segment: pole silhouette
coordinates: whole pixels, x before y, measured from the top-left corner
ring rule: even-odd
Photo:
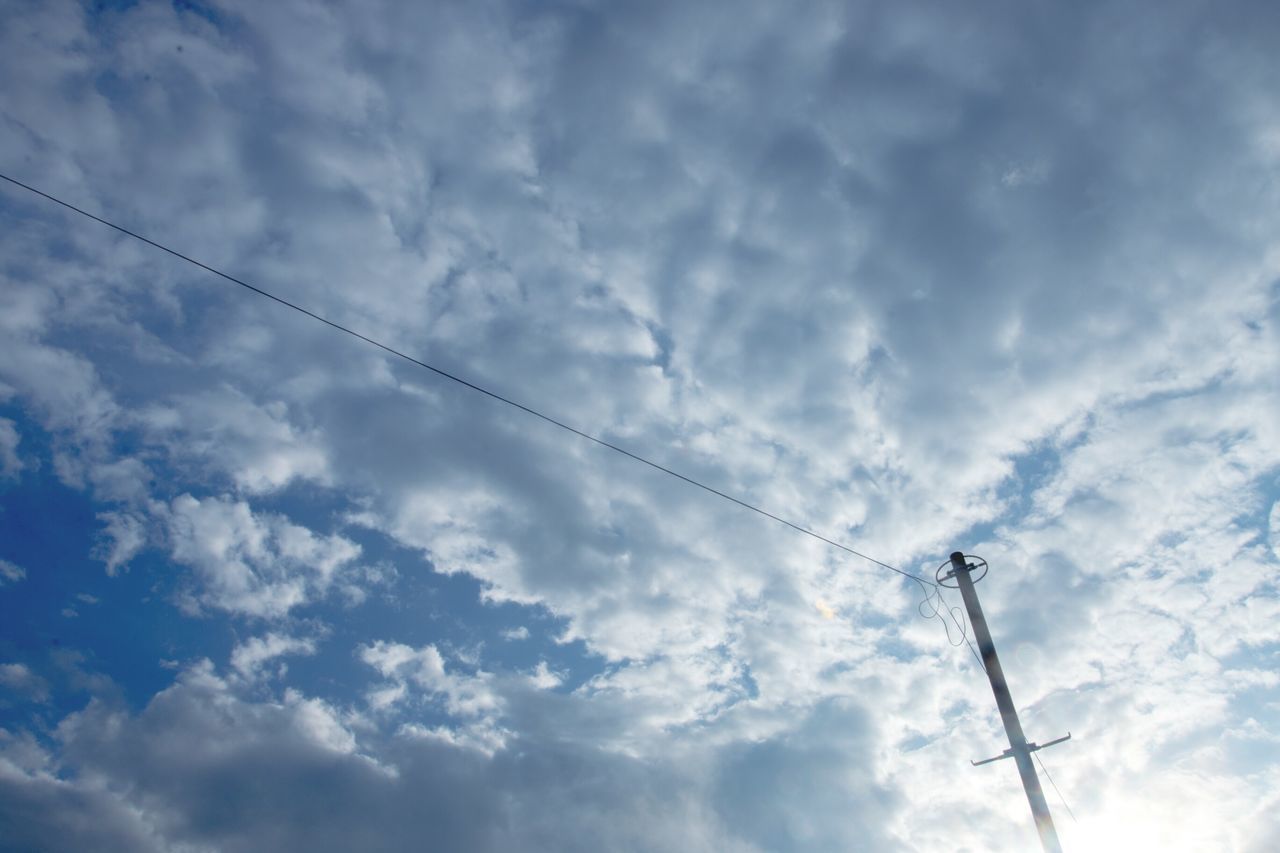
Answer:
[[[971,573],[977,566],[968,562],[961,551],[950,555],[951,570],[944,579],[954,578],[961,593],[968,616],[973,628],[984,667],[989,679],[1010,746],[1002,755],[979,762],[972,762],[976,765],[1009,757],[1014,757],[1042,844],[1046,853],[1062,853],[1062,848],[1030,754],[1043,747],[1027,742],[984,616]],[[1066,740],[1065,737],[1043,745],[1046,746]]]

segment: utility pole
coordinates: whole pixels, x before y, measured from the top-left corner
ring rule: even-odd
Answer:
[[[954,579],[961,593],[968,616],[973,628],[985,670],[988,676],[1010,745],[1000,756],[971,763],[976,766],[1011,757],[1015,760],[1045,853],[1063,853],[1031,756],[1034,751],[1069,739],[1071,734],[1042,745],[1027,742],[975,589],[975,582],[986,575],[986,562],[977,557],[975,563],[968,562],[964,553],[956,552],[950,555],[950,571],[943,575],[946,563],[938,571],[938,583]],[[970,575],[977,569],[983,570],[976,579]]]

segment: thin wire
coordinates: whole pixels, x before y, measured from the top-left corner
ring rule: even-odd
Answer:
[[[965,644],[967,645],[979,667],[985,674],[987,671],[985,663],[973,645],[966,633],[964,637]]]
[[[1050,782],[1067,812],[1070,816],[1073,822],[1079,822],[1067,803],[1060,790],[1054,781],[1051,775],[1040,758],[1037,751],[1032,754]]]
[[[942,621],[949,644],[956,648],[963,643],[968,646],[980,670],[986,672],[985,664],[968,637],[967,620],[962,609],[948,604],[942,594],[942,586],[935,583],[935,589],[929,590],[922,585],[923,598],[918,607],[918,611],[924,619],[937,618]],[[946,619],[941,615],[945,612],[958,630],[959,640],[952,640],[951,628]]]
[[[614,444],[578,429],[541,412],[411,356],[296,304],[87,211],[6,175],[0,173],[0,178],[14,185],[200,268],[219,277],[380,349],[388,353],[560,428],[770,519],[829,545],[920,583],[922,588],[938,585],[922,577],[900,569],[700,482]]]

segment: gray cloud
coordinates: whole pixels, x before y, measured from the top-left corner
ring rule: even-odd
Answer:
[[[82,792],[95,778],[129,794],[114,800],[116,822],[135,807],[147,815],[167,849],[188,845],[232,851],[258,849],[265,843],[278,849],[399,850],[424,844],[445,849],[490,850],[509,849],[552,850],[648,849],[737,850],[759,849],[735,840],[698,798],[697,783],[670,766],[569,745],[528,742],[492,757],[434,740],[394,738],[383,744],[387,759],[375,760],[349,748],[333,710],[313,700],[286,697],[281,703],[255,704],[239,699],[210,671],[196,669],[160,695],[136,718],[95,705],[61,724],[62,751],[79,775],[56,784],[69,792]],[[92,816],[72,797],[55,807],[50,819],[73,825]],[[43,783],[27,778],[14,785],[24,798]],[[55,839],[43,849],[61,849]]]

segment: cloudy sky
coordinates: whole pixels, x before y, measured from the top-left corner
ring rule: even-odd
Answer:
[[[532,2],[0,2],[0,170],[416,357],[908,571],[929,576],[957,548],[991,561],[981,592],[1030,739],[1074,738],[1041,754],[1058,787],[1045,789],[1068,850],[1271,851],[1280,842],[1280,30],[1274,3]],[[1024,851],[1037,843],[1014,766],[969,766],[1007,746],[985,677],[908,580],[430,373],[5,183],[0,189],[0,848],[18,850]]]

